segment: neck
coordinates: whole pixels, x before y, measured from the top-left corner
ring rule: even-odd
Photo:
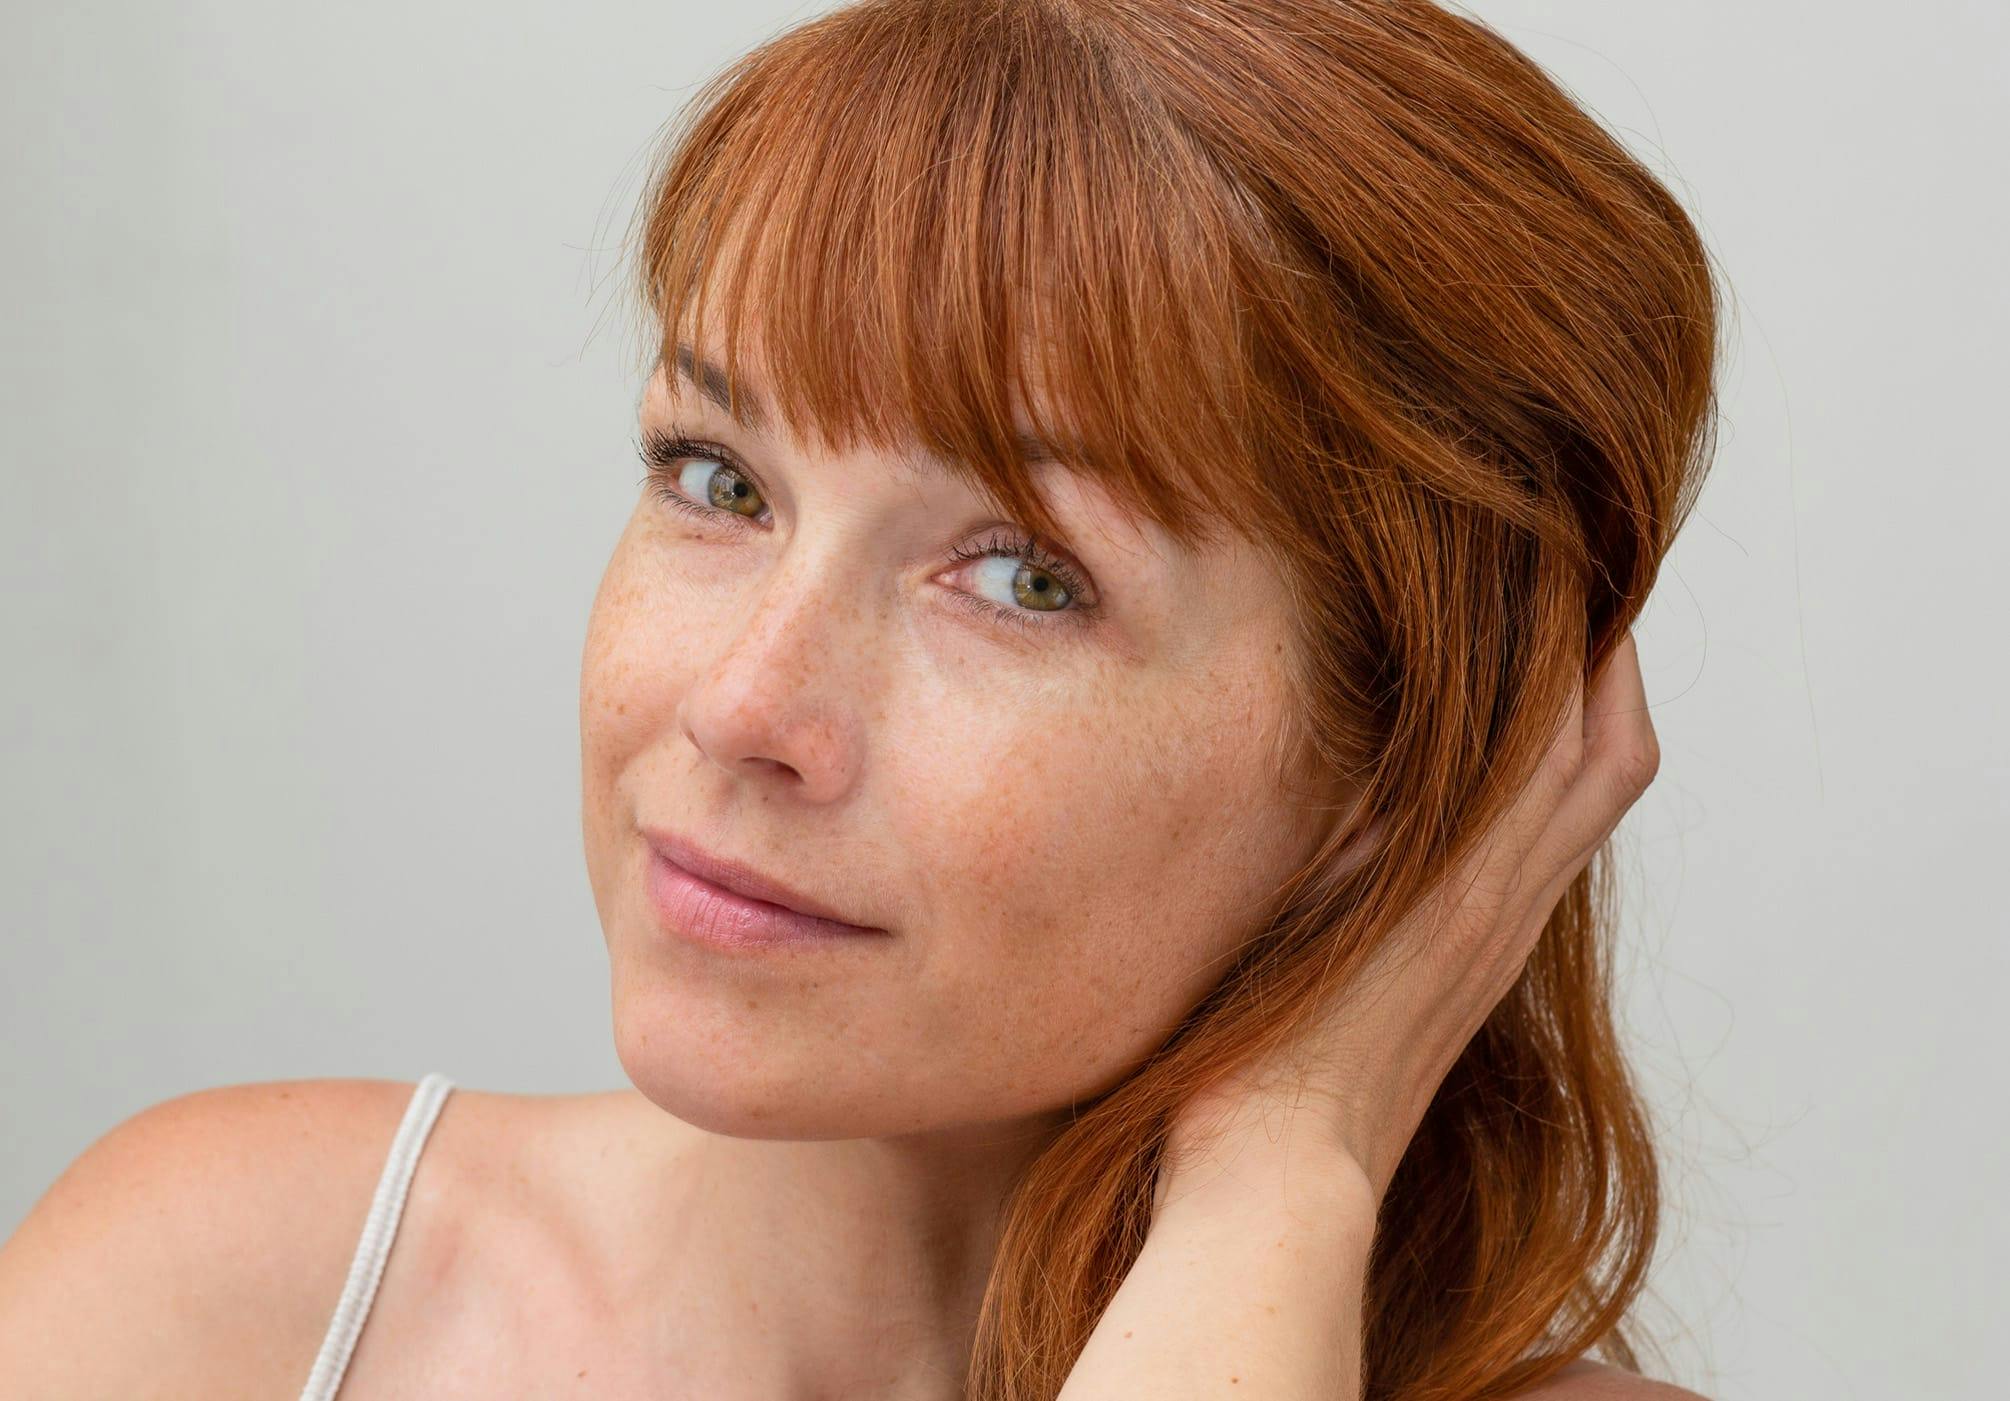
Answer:
[[[1002,1205],[1020,1170],[1059,1131],[1062,1115],[1034,1121],[974,1125],[890,1138],[835,1140],[744,1139],[708,1133],[680,1124],[676,1154],[653,1179],[663,1200],[666,1247],[651,1297],[676,1310],[678,1351],[728,1390],[705,1386],[701,1394],[776,1397],[799,1401],[866,1395],[909,1401],[960,1401],[981,1304],[1002,1225]]]

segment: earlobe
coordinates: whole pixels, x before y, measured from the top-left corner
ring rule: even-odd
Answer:
[[[1341,858],[1334,870],[1335,876],[1344,875],[1360,868],[1379,854],[1386,840],[1388,828],[1388,815],[1384,813],[1375,815],[1364,821],[1359,803],[1342,825],[1340,830],[1357,829],[1344,839]]]

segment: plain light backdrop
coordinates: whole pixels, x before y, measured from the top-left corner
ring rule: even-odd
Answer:
[[[658,131],[701,77],[816,5],[655,3],[9,3],[0,14],[0,600],[0,1234],[97,1135],[152,1102],[211,1085],[292,1077],[449,1075],[478,1088],[551,1092],[622,1086],[578,824],[577,665],[597,577],[637,493],[635,356],[620,247]],[[2004,604],[2006,132],[2010,132],[2010,8],[1990,0],[1915,5],[1483,0],[1474,9],[1552,71],[1684,196],[1730,280],[1721,452],[1638,634],[1664,765],[1622,830],[1635,876],[1622,965],[1636,1057],[1665,1134],[1671,1204],[1647,1318],[1674,1379],[1728,1401],[2001,1397],[2006,1264],[2006,929],[2000,871],[2010,832]]]

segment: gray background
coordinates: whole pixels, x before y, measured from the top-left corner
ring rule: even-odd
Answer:
[[[597,574],[634,498],[632,336],[613,293],[644,154],[693,82],[813,4],[368,4],[9,5],[0,15],[0,357],[0,682],[5,800],[0,832],[0,1231],[99,1133],[149,1103],[204,1086],[284,1077],[449,1074],[475,1087],[557,1092],[625,1084],[610,1043],[605,962],[579,850],[575,680]],[[1737,296],[1718,466],[1639,631],[1664,768],[1624,828],[1637,888],[1621,961],[1637,1057],[1669,1148],[1671,1210],[1649,1312],[1674,1378],[1726,1399],[2001,1396],[2000,1319],[2006,1300],[2002,853],[2006,845],[2004,514],[2006,7],[1995,2],[1888,5],[1528,3],[1476,6],[1614,126],[1695,208]]]

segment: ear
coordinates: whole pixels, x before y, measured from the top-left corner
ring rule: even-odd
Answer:
[[[1342,824],[1339,830],[1350,834],[1343,838],[1343,854],[1335,868],[1336,876],[1349,873],[1372,859],[1382,848],[1387,836],[1387,814],[1367,815],[1357,803],[1356,808]]]

